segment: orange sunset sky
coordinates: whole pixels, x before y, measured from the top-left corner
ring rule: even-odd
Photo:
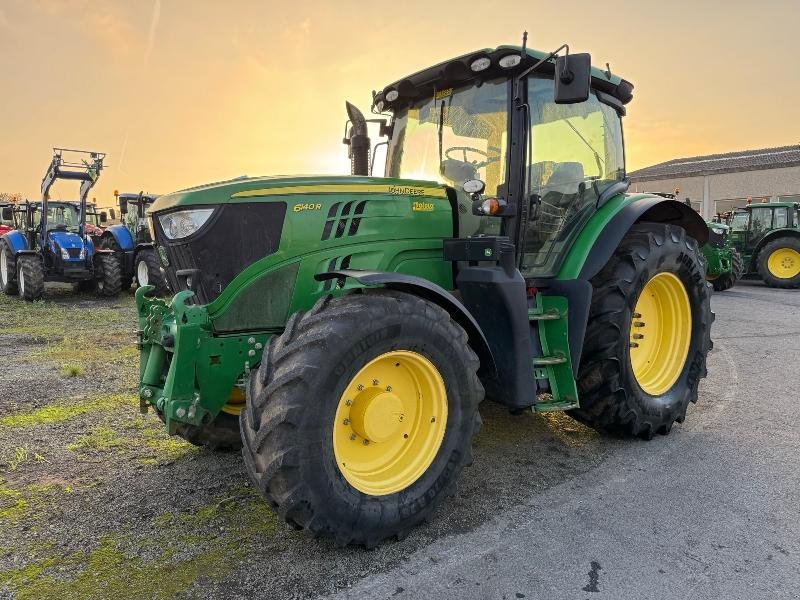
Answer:
[[[36,198],[52,145],[107,151],[107,168],[91,194],[103,206],[113,205],[113,190],[164,193],[193,185],[244,175],[347,172],[348,164],[342,143],[345,98],[368,110],[371,91],[429,64],[483,47],[519,43],[523,29],[529,30],[529,46],[548,51],[567,41],[574,52],[591,51],[595,65],[606,65],[637,86],[625,122],[629,170],[680,156],[800,143],[800,71],[797,42],[800,13],[799,0],[676,0],[476,2],[437,2],[417,0],[380,4],[347,1],[165,0],[0,0],[0,190]],[[76,197],[77,185],[69,182],[57,184],[52,197]]]

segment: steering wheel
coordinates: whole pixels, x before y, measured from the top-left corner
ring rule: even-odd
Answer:
[[[492,148],[495,152],[494,155],[480,149],[464,146],[456,146],[448,148],[445,152],[445,157],[449,159],[471,164],[477,169],[482,168],[492,163],[500,160],[500,154],[499,150]],[[481,162],[475,161],[469,161],[467,157],[467,152],[475,153],[486,159]],[[462,151],[462,159],[455,158],[451,156],[451,153],[456,151]]]

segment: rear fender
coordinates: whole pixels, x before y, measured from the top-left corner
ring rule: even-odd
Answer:
[[[127,227],[120,224],[115,224],[106,229],[106,234],[112,235],[120,249],[125,252],[134,250],[135,244],[133,237]]]
[[[478,323],[459,300],[443,288],[425,279],[401,273],[368,271],[349,269],[316,274],[315,279],[319,281],[342,278],[352,278],[362,285],[367,286],[379,286],[413,294],[438,305],[445,309],[450,315],[467,333],[470,345],[478,356],[483,370],[488,374],[495,377],[497,371],[495,362],[488,342]]]
[[[16,230],[12,230],[1,237],[9,246],[15,254],[28,250],[28,242],[25,236],[22,232]]]

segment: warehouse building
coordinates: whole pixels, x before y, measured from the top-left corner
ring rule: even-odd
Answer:
[[[709,219],[714,215],[745,205],[749,198],[752,202],[771,201],[800,201],[800,145],[780,147],[677,159],[651,166],[629,173],[631,183],[630,192],[671,192],[680,187],[679,199],[684,201],[688,198],[693,206],[704,218]]]

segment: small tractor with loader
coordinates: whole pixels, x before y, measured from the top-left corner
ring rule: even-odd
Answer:
[[[155,251],[153,241],[147,223],[147,210],[159,196],[142,193],[121,193],[115,192],[121,217],[122,223],[107,227],[100,246],[114,251],[120,262],[122,270],[123,288],[127,290],[135,279],[138,286],[153,285],[156,295],[165,297],[170,291],[160,262]]]
[[[770,202],[749,204],[732,212],[729,218],[731,244],[741,255],[743,260],[745,275],[759,278],[770,287],[793,289],[800,287],[800,202]]]
[[[285,521],[340,544],[375,545],[384,539],[402,536],[432,513],[472,457],[471,442],[481,425],[478,407],[484,396],[514,411],[564,411],[596,430],[649,439],[682,422],[705,374],[713,316],[700,247],[707,243],[708,227],[694,211],[680,202],[650,194],[628,194],[621,123],[634,86],[605,69],[592,68],[589,54],[533,51],[523,44],[471,52],[404,77],[372,95],[373,120],[348,103],[351,176],[262,177],[234,179],[161,196],[149,209],[149,223],[159,259],[175,294],[170,302],[150,296],[150,285],[136,290],[140,353],[140,409],[154,409],[170,433],[215,449],[241,448],[249,477]],[[388,143],[384,177],[370,176],[369,122],[377,122]]]
[[[18,228],[0,237],[0,287],[6,295],[18,295],[29,301],[38,299],[43,295],[45,281],[71,282],[80,290],[95,290],[99,296],[114,296],[120,292],[120,271],[116,256],[110,251],[96,248],[86,229],[87,209],[86,198],[89,191],[94,185],[103,167],[104,153],[54,148],[54,154],[41,185],[42,201],[19,203],[14,207],[2,208],[4,217],[15,217],[18,221]],[[50,201],[50,189],[57,180],[80,180],[80,201]]]

